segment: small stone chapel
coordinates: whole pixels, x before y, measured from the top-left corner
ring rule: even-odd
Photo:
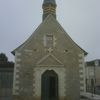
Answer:
[[[57,5],[55,0],[44,0],[43,3],[42,7],[43,11],[43,18],[42,22],[38,27],[26,41],[12,52],[15,56],[14,78],[13,81],[13,100],[80,100],[80,94],[85,91],[85,87],[84,66],[84,56],[88,54],[86,52],[74,42],[68,34],[59,23],[57,19],[56,18],[56,9]]]

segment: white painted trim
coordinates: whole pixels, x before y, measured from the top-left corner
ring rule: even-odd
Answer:
[[[81,79],[80,84],[84,84],[84,81],[82,80]]]
[[[85,68],[84,57],[84,53],[80,53],[82,54],[79,54],[79,70],[80,78],[84,80],[80,80],[80,83],[83,84],[83,87],[80,86],[81,90],[83,90],[85,93],[86,89],[86,84],[85,80],[86,82],[85,77]]]
[[[80,86],[80,90],[83,90],[84,92],[84,86]]]
[[[17,52],[16,55],[16,57],[21,55],[21,53]]]
[[[79,59],[79,63],[83,63],[84,61],[84,59]]]
[[[80,74],[83,74],[83,70],[81,68],[79,71]]]
[[[58,88],[59,92],[59,96],[64,97],[62,96],[66,96],[66,69],[64,68],[60,68],[52,67],[54,68],[50,67],[44,67],[40,68],[36,68],[34,69],[34,73],[33,74],[35,83],[33,83],[33,88],[34,86],[33,92],[34,90],[34,96],[41,96],[41,75],[47,70],[54,70],[58,75],[58,77],[59,81],[58,79],[59,84],[58,82],[59,86],[59,90]]]
[[[16,73],[16,79],[20,78],[19,77],[18,73],[17,75]]]
[[[80,78],[83,78],[83,74],[80,74]]]
[[[18,58],[14,61],[16,62],[20,62],[21,60],[22,59]]]
[[[17,87],[16,85],[18,82],[19,75],[18,75],[20,64],[17,64],[19,60],[18,59],[20,54],[21,56],[21,53],[15,52],[15,62],[14,71],[13,84],[13,94],[15,95],[16,94],[16,90],[20,89],[19,88],[18,84]],[[17,83],[16,84],[16,82],[17,82]]]
[[[84,65],[83,64],[79,64],[79,68],[82,68],[83,70]]]
[[[82,53],[78,55],[80,56],[78,57],[81,57],[81,59],[84,55],[84,53]]]

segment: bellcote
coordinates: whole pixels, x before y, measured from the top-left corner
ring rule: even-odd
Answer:
[[[52,14],[56,19],[56,4],[55,0],[44,0],[42,7],[43,9],[43,20],[50,14]]]

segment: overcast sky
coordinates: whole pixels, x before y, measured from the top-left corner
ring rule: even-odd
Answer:
[[[60,23],[73,40],[81,47],[86,51],[88,52],[88,57],[87,55],[86,60],[89,60],[100,59],[100,0],[56,0],[57,6],[57,18]],[[6,54],[9,58],[10,61],[14,59],[14,57],[10,52],[24,42],[32,33],[42,21],[42,6],[43,0],[0,0],[0,52],[6,53]]]

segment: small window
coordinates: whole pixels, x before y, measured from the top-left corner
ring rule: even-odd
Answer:
[[[52,48],[53,46],[53,35],[50,34],[49,36],[49,34],[45,36],[44,41],[44,45],[49,48]]]

